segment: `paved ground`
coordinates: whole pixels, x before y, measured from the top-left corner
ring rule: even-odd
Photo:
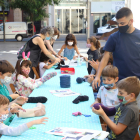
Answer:
[[[25,42],[28,39],[23,40],[22,42],[18,42],[15,40],[4,42],[0,41],[0,60],[8,60],[15,68],[15,66],[17,59],[17,55],[16,55],[18,50],[19,50],[21,46],[25,44]],[[86,51],[87,53],[88,48],[86,48],[86,39],[87,38],[83,37],[84,39],[82,40],[81,41],[79,36],[79,40],[78,38],[79,41],[77,41],[78,44],[77,45],[81,54],[85,56],[86,56]],[[61,37],[61,41],[56,41],[54,44],[54,49],[57,53],[61,47],[64,43],[64,37]],[[101,46],[104,46],[105,42],[106,41],[101,41]],[[11,91],[9,87],[8,88],[11,94]],[[63,38],[63,42],[62,40]],[[82,36],[81,38],[82,39]]]

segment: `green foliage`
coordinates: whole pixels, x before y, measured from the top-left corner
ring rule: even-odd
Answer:
[[[11,0],[9,4],[12,9],[14,9],[19,8],[25,12],[29,15],[31,21],[36,21],[41,20],[45,17],[49,17],[49,14],[46,13],[46,10],[44,6],[47,6],[49,3],[49,5],[53,5],[53,3],[57,5],[58,3],[59,5],[60,0],[52,0],[54,1],[50,0]]]
[[[1,5],[2,9],[5,9],[9,7],[8,2],[10,0],[0,0],[0,7]]]

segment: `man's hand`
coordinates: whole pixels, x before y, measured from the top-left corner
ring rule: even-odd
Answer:
[[[15,100],[15,104],[16,103],[20,105],[22,105],[28,101],[28,98],[26,97],[21,96],[19,97]]]
[[[105,113],[101,106],[99,104],[100,109],[98,110],[97,110],[93,107],[92,109],[93,113],[94,113],[100,116],[103,116]]]
[[[12,114],[20,112],[19,111],[19,109],[24,111],[25,112],[27,111],[20,106],[15,103],[14,102],[11,106],[10,112],[12,113]]]
[[[99,88],[100,84],[100,81],[101,83],[100,77],[95,77],[94,81],[93,79],[92,87],[93,89],[97,88],[97,83]]]

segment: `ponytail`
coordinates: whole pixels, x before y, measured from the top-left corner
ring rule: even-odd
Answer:
[[[97,40],[96,43],[96,47],[95,45],[96,49],[99,49],[101,46],[100,42]]]

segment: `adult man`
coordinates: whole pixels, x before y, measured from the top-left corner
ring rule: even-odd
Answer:
[[[116,32],[110,36],[104,48],[105,52],[101,62],[98,69],[97,74],[93,82],[92,86],[94,89],[97,85],[97,82],[99,86],[100,84],[100,79],[101,73],[103,69],[107,64],[109,57],[109,52],[113,52],[113,65],[115,65],[119,70],[119,80],[120,80],[129,76],[137,76],[140,80],[140,31],[133,26],[133,16],[132,12],[129,8],[125,7],[123,8],[122,8],[117,12],[116,17],[119,31]]]

